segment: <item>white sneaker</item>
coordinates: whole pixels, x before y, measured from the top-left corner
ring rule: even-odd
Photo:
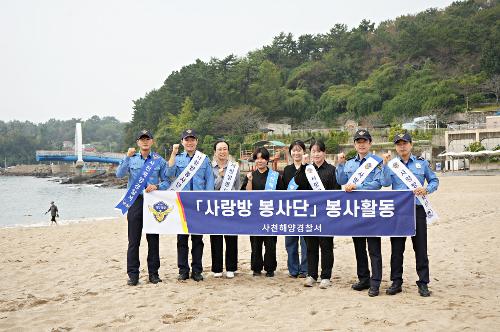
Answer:
[[[226,274],[226,278],[234,278],[235,275],[233,271],[227,271]]]
[[[319,288],[324,289],[328,288],[329,286],[330,288],[331,283],[329,279],[322,279],[320,283]]]
[[[213,273],[213,276],[216,278],[220,278],[224,275],[221,273]]]
[[[304,287],[313,287],[313,286],[315,282],[315,280],[310,276],[308,276],[305,281],[304,283]]]

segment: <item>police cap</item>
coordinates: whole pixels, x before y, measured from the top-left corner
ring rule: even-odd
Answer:
[[[196,139],[197,139],[197,135],[195,131],[192,129],[186,129],[186,130],[182,132],[181,136],[181,140],[182,140],[188,137],[192,137]]]
[[[140,131],[137,136],[137,140],[139,140],[143,137],[147,137],[151,139],[153,139],[153,135],[152,134],[149,130],[144,129]]]
[[[399,133],[394,136],[394,140],[393,141],[395,145],[398,141],[405,141],[411,143],[412,141],[411,135],[407,132],[401,132],[403,133]]]
[[[370,134],[367,130],[363,129],[358,129],[354,135],[354,141],[358,140],[359,139],[365,139],[371,142],[372,142],[372,138]]]

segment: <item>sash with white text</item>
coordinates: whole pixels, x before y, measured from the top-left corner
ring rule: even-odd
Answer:
[[[167,190],[172,191],[182,191],[183,189],[192,178],[199,169],[203,163],[206,157],[206,155],[199,151],[196,151],[191,161]]]
[[[220,190],[221,191],[227,191],[232,190],[234,184],[236,179],[238,167],[239,167],[238,164],[228,161],[228,163],[222,183]]]
[[[399,158],[395,158],[389,162],[388,166],[393,172],[409,189],[413,190],[417,188],[422,186],[418,180],[412,172],[401,162]],[[432,207],[429,200],[427,195],[422,196],[416,196],[424,208],[426,213],[427,223],[429,224],[438,219],[437,213]]]
[[[161,159],[161,158],[157,153],[153,153],[151,158],[147,159],[144,164],[140,171],[140,177],[136,178],[127,191],[125,195],[114,208],[120,210],[122,214],[125,214],[135,201],[146,185],[148,180],[151,175],[153,170],[157,166]]]
[[[349,184],[356,184],[354,185],[362,184],[365,179],[382,160],[377,156],[373,155],[369,158],[360,166],[358,168],[347,182]]]
[[[307,178],[309,183],[314,191],[323,191],[325,190],[324,186],[314,165],[311,164],[306,167],[306,176]]]
[[[278,179],[279,177],[279,173],[269,168],[269,172],[267,177],[265,186],[265,190],[276,190]]]

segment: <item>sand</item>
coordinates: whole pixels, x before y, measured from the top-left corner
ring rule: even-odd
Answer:
[[[366,292],[351,291],[350,285],[356,281],[354,251],[351,238],[335,238],[335,261],[332,287],[325,290],[302,287],[302,280],[287,277],[286,256],[283,236],[278,239],[278,270],[275,278],[252,277],[250,269],[250,249],[248,236],[239,237],[239,272],[234,279],[216,279],[211,276],[209,236],[205,236],[204,268],[205,281],[198,283],[192,281],[176,282],[176,236],[160,236],[161,277],[164,282],[154,285],[147,282],[146,259],[146,242],[144,236],[141,248],[141,278],[138,287],[126,286],[126,264],[127,232],[126,221],[120,218],[110,221],[92,221],[64,226],[0,229],[0,331],[34,330],[41,331],[121,330],[245,330],[320,331],[395,330],[465,330],[492,331],[500,328],[500,257],[500,176],[443,176],[439,190],[430,197],[442,219],[429,227],[429,252],[432,296],[424,299],[417,294],[414,254],[409,239],[407,243],[403,292],[395,296],[387,296],[384,290],[390,285],[389,274],[390,244],[387,238],[383,239],[384,270],[380,297],[369,298]]]

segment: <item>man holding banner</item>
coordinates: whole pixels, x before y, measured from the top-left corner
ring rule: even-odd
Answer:
[[[175,179],[169,189],[173,191],[189,191],[214,190],[214,180],[212,167],[209,160],[206,155],[197,150],[197,146],[198,140],[195,131],[191,129],[186,129],[181,136],[181,142],[185,151],[178,155],[179,144],[174,144],[171,156],[169,160],[169,167],[167,171],[167,175]],[[189,244],[188,246],[189,235],[181,234],[177,234],[177,248],[179,273],[178,280],[188,280],[190,270],[189,263]],[[191,234],[192,248],[192,269],[191,278],[196,281],[203,281],[203,276],[202,258],[203,252],[203,235],[199,234]]]
[[[354,146],[357,152],[356,157],[350,159],[346,162],[344,153],[338,154],[338,163],[336,171],[337,182],[342,185],[345,185],[345,192],[351,192],[354,190],[377,190],[382,187],[381,183],[382,169],[381,164],[382,158],[370,153],[372,138],[368,131],[363,129],[355,131],[354,140]],[[368,294],[371,297],[378,296],[380,284],[382,277],[382,265],[381,242],[380,237],[353,237],[357,266],[357,274],[359,281],[351,286],[353,289],[359,291],[369,289]],[[367,243],[372,271],[371,279],[366,250]]]
[[[284,190],[284,186],[282,178],[277,171],[270,169],[267,165],[270,158],[270,154],[266,148],[260,147],[255,150],[253,154],[253,159],[257,168],[256,170],[247,174],[242,185],[241,189],[249,191],[256,190]],[[276,251],[277,236],[250,236],[251,248],[251,268],[253,272],[253,276],[260,276],[263,268],[266,272],[266,277],[274,277],[274,272],[277,268]],[[265,250],[264,258],[262,258],[262,248],[264,244]]]
[[[128,230],[127,273],[129,277],[128,285],[133,286],[137,285],[139,280],[139,269],[140,265],[139,256],[139,248],[141,239],[143,224],[143,191],[148,193],[157,190],[164,190],[168,188],[170,184],[166,174],[167,167],[166,162],[161,156],[151,151],[151,147],[154,143],[152,133],[146,130],[142,130],[137,136],[137,142],[140,152],[136,152],[136,148],[129,148],[125,157],[117,168],[116,175],[119,178],[129,175],[128,184],[127,186],[128,190],[124,197],[116,207],[124,213],[127,212]],[[160,266],[159,249],[159,234],[146,234],[146,238],[148,243],[148,252],[147,261],[148,265],[149,281],[154,284],[163,281],[159,278],[158,271]]]
[[[429,265],[427,253],[427,227],[426,222],[430,222],[438,217],[430,204],[427,195],[437,190],[439,181],[435,174],[430,168],[429,164],[425,159],[415,156],[411,153],[412,149],[412,138],[407,132],[398,134],[394,138],[394,143],[398,157],[389,161],[391,155],[387,154],[384,155],[383,182],[384,187],[392,184],[392,189],[411,189],[418,199],[416,202],[416,234],[412,238],[413,248],[415,253],[416,263],[416,268],[419,279],[416,283],[418,287],[419,294],[424,297],[428,297],[432,293],[428,290],[429,276]],[[389,295],[394,295],[402,291],[403,259],[405,248],[406,237],[391,237],[391,277],[392,285],[385,291]],[[423,188],[425,181],[427,181],[427,186]]]

